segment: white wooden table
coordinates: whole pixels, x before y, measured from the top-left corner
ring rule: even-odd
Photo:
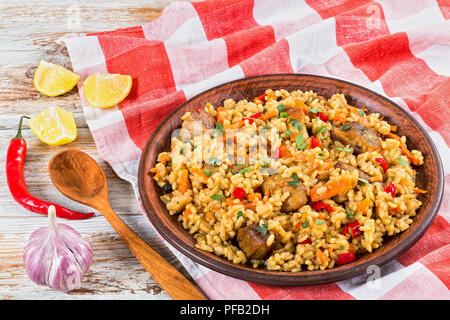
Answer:
[[[85,121],[76,89],[60,97],[50,98],[39,93],[33,88],[32,77],[35,69],[41,59],[67,66],[71,66],[67,54],[54,40],[69,32],[95,32],[143,24],[157,18],[168,1],[128,0],[109,1],[105,0],[56,1],[52,0],[1,0],[0,5],[0,195],[0,299],[171,299],[142,267],[100,213],[88,220],[78,221],[59,219],[59,223],[66,223],[81,233],[92,245],[94,253],[93,265],[83,280],[81,288],[70,293],[61,293],[33,283],[27,276],[22,258],[24,248],[30,235],[34,230],[47,224],[47,217],[28,211],[13,201],[6,183],[5,162],[9,140],[15,136],[20,115],[33,115],[48,107],[58,105],[74,114],[78,130],[77,140],[65,146],[51,147],[40,142],[26,125],[23,133],[28,146],[25,170],[25,176],[30,192],[37,197],[83,212],[90,212],[90,208],[76,203],[61,195],[52,184],[48,175],[48,162],[52,155],[65,148],[79,148],[95,158],[104,170],[108,180],[111,205],[126,223],[167,259],[186,274],[176,259],[160,241],[150,228],[138,206],[131,185],[117,177],[110,167],[99,158],[93,139]]]

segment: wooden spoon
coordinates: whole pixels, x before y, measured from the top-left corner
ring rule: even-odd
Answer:
[[[101,212],[103,215],[125,242],[131,251],[145,269],[173,299],[182,300],[205,300],[205,298],[198,289],[168,262],[155,251],[148,244],[126,225],[112,209],[109,202],[108,197],[107,184],[105,174],[95,160],[85,153],[79,150],[72,149],[62,151],[53,156],[49,163],[49,171],[52,182],[59,191],[71,199],[89,206]]]

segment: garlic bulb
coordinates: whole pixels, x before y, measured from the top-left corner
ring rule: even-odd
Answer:
[[[54,206],[50,206],[48,211],[49,223],[48,227],[42,227],[33,232],[25,249],[23,257],[27,272],[32,281],[41,285],[47,285],[53,289],[61,291],[70,291],[79,287],[84,273],[88,271],[92,262],[92,249],[90,244],[75,230],[69,226],[64,224],[58,224],[56,220],[56,211]]]

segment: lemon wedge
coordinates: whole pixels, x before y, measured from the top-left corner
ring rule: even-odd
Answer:
[[[28,122],[31,129],[40,140],[45,143],[52,146],[66,144],[76,139],[77,135],[77,130],[73,115],[72,113],[65,110],[57,106],[55,107],[51,107],[42,111],[36,115],[30,118]]]
[[[123,101],[128,95],[131,89],[132,83],[132,78],[128,75],[95,73],[91,75],[84,81],[83,86],[84,94],[88,103],[93,107],[102,108],[109,108],[114,106]]]
[[[70,91],[76,85],[80,78],[80,76],[67,69],[49,62],[42,60],[34,74],[33,82],[36,89],[40,92],[48,96],[56,96],[61,95]]]

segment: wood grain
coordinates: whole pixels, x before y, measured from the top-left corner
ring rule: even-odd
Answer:
[[[50,0],[1,0],[0,5],[0,299],[171,299],[148,274],[106,220],[99,214],[86,221],[58,220],[75,228],[92,244],[94,251],[93,265],[83,280],[81,288],[68,294],[53,291],[48,288],[35,285],[29,280],[22,262],[23,249],[31,233],[36,229],[47,224],[47,217],[29,212],[14,202],[6,185],[5,170],[6,149],[11,138],[15,135],[20,114],[33,115],[45,108],[58,105],[74,114],[79,136],[76,141],[66,146],[52,147],[42,144],[26,126],[23,133],[28,145],[25,175],[30,192],[38,197],[61,204],[75,210],[88,212],[89,208],[73,201],[60,194],[52,184],[48,175],[47,164],[52,155],[67,148],[78,148],[88,153],[100,164],[108,180],[111,205],[126,223],[147,242],[174,265],[187,275],[177,260],[162,243],[159,237],[149,228],[147,220],[141,213],[130,184],[118,178],[108,164],[101,160],[96,150],[94,142],[86,124],[76,89],[60,97],[50,98],[38,93],[31,82],[33,74],[41,58],[70,68],[70,62],[65,49],[54,41],[62,35],[75,32],[97,32],[143,24],[157,18],[168,1],[120,0],[114,2],[103,0],[94,1],[86,0],[71,1],[63,0],[57,2]],[[80,20],[73,20],[79,10]]]

